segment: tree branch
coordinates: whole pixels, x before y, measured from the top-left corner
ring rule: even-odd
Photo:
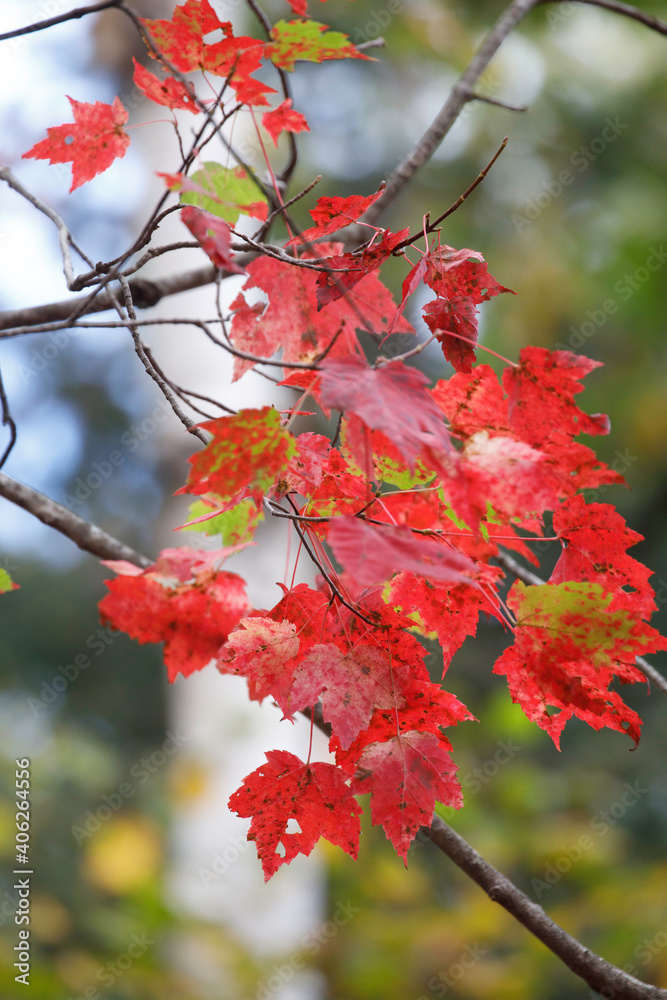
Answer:
[[[17,439],[17,429],[16,424],[11,414],[9,403],[2,377],[2,373],[0,370],[0,407],[2,419],[2,426],[9,428],[9,440],[0,458],[0,470],[12,451]]]
[[[667,1000],[667,991],[641,982],[589,950],[548,916],[542,907],[532,901],[507,878],[482,857],[465,839],[436,814],[430,828],[422,825],[418,835],[428,839],[487,894],[492,901],[498,903],[577,975],[596,991],[615,1000]],[[300,712],[330,739],[332,727],[324,721],[320,704]]]
[[[63,219],[53,210],[25,188],[13,174],[9,167],[0,167],[0,179],[4,180],[7,184],[54,223],[58,231],[59,244],[63,263],[63,269],[68,289],[72,289],[76,282],[73,271],[70,252],[70,245],[91,268],[92,262],[76,243],[72,237]]]
[[[6,40],[42,30],[74,19],[78,19],[88,14],[98,12],[107,9],[120,6],[122,0],[102,0],[102,2],[85,7],[78,8],[61,15],[48,19],[1,34],[0,35],[0,41]]]
[[[506,38],[522,19],[536,4],[539,0],[514,0],[501,16],[485,39],[466,69],[454,85],[447,100],[434,120],[409,154],[395,169],[389,178],[384,193],[368,210],[361,221],[373,224],[396,198],[413,176],[431,157],[453,126],[465,104],[478,98],[474,90],[475,85]]]
[[[64,324],[75,315],[84,315],[109,310],[115,308],[113,298],[108,291],[102,292],[92,300],[90,295],[74,297],[68,300],[38,306],[0,312],[0,331],[6,330],[9,337],[30,332],[30,327],[53,321],[63,321]],[[153,307],[164,297],[214,283],[218,271],[213,265],[175,274],[165,278],[147,279],[136,279],[129,282],[135,308],[143,309]],[[255,255],[247,255],[237,257],[239,264],[244,265]],[[221,275],[226,276],[231,273],[223,270]]]
[[[576,0],[576,2],[593,6],[597,6],[610,11],[620,14],[638,22],[654,30],[663,35],[667,35],[667,23],[662,21],[655,17],[642,11],[635,7],[615,0]],[[559,2],[559,0],[538,0],[538,5],[554,2]]]
[[[462,837],[436,815],[430,829],[422,826],[421,831],[494,901],[501,905],[595,991],[618,1000],[667,1000],[667,990],[645,984],[614,966],[588,949],[552,920],[540,906],[533,902],[510,881],[490,864]]]
[[[514,0],[500,17],[485,39],[466,69],[454,85],[447,100],[434,120],[410,153],[395,169],[387,181],[386,189],[380,199],[374,203],[359,221],[373,224],[396,198],[418,170],[428,161],[451,129],[466,103],[484,98],[475,92],[475,86],[504,41],[527,13],[541,4],[556,2],[558,0]],[[576,0],[576,2],[600,7],[617,13],[639,22],[667,36],[667,24],[656,18],[618,0]]]
[[[0,472],[0,496],[23,508],[44,523],[65,535],[81,549],[90,553],[101,559],[128,560],[143,568],[151,565],[152,561],[62,505],[38,491],[19,482]]]

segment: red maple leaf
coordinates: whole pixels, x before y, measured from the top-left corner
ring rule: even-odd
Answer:
[[[379,268],[395,249],[409,234],[409,227],[397,233],[385,230],[380,241],[359,254],[352,253],[329,257],[326,262],[334,270],[321,272],[317,281],[317,300],[319,309],[345,295],[367,275]]]
[[[337,449],[331,449],[326,464],[323,468],[323,475],[320,483],[311,494],[310,499],[303,512],[309,516],[332,517],[356,513],[366,506],[373,498],[372,486],[364,476],[352,471],[345,459]],[[314,524],[308,529],[324,538],[327,530],[327,524]]]
[[[400,661],[394,661],[385,650],[367,643],[359,643],[344,651],[332,643],[315,644],[302,659],[295,673],[290,703],[295,712],[321,700],[323,718],[330,723],[343,749],[347,749],[360,732],[369,725],[374,708],[392,708],[405,703],[400,686],[402,673]]]
[[[625,550],[643,540],[643,536],[628,528],[623,517],[609,504],[586,503],[582,496],[575,496],[561,504],[555,512],[553,520],[554,530],[563,542],[563,551],[548,582],[556,584],[569,580],[587,580],[598,584],[613,594],[628,593],[621,588],[629,587],[633,589],[636,606],[642,618],[649,618],[656,608],[654,591],[648,581],[653,572],[628,554]]]
[[[144,570],[124,561],[107,561],[103,563],[120,575],[105,583],[111,592],[98,604],[102,622],[123,631],[141,643],[165,641],[164,659],[169,681],[173,682],[179,672],[186,676],[204,667],[214,658],[230,632],[250,609],[245,592],[245,582],[238,575],[220,570],[219,565],[233,550],[201,552],[190,549],[167,549],[162,551],[156,563]]]
[[[451,433],[464,439],[480,431],[485,431],[490,434],[508,434],[510,431],[507,400],[496,374],[490,366],[483,364],[476,366],[472,373],[457,372],[448,380],[440,380],[431,391],[433,398],[449,420]]]
[[[286,99],[275,109],[262,114],[262,124],[271,137],[276,147],[278,146],[278,137],[284,131],[295,133],[310,131],[307,121],[304,115],[292,109],[292,99]]]
[[[182,82],[169,76],[161,80],[144,67],[133,57],[135,67],[133,81],[141,92],[155,103],[166,106],[172,109],[180,109],[187,110],[195,114],[200,113],[200,109],[193,97]]]
[[[575,404],[574,396],[584,390],[580,380],[602,363],[565,351],[552,351],[537,347],[522,348],[519,366],[504,368],[503,383],[509,398],[509,418],[511,427],[521,439],[538,448],[544,446],[554,433],[575,436],[582,433],[593,435],[607,434],[609,430],[609,418],[600,414],[588,415]]]
[[[205,36],[221,29],[226,33],[231,31],[231,22],[221,22],[208,0],[186,0],[183,4],[176,7],[171,20],[161,19],[142,19],[141,23],[147,29],[160,52],[179,70],[184,73],[206,68],[206,57],[209,47],[204,41]],[[155,54],[149,45],[149,54],[155,59]]]
[[[470,559],[453,548],[434,540],[415,535],[408,526],[382,526],[367,523],[356,517],[337,517],[331,522],[327,538],[336,558],[359,585],[370,586],[388,579],[396,572],[407,571],[446,583],[456,583],[476,575],[476,566]]]
[[[428,443],[445,451],[450,449],[449,439],[441,413],[426,390],[428,379],[417,369],[408,367],[400,361],[390,362],[374,368],[358,355],[339,358],[326,358],[321,364],[320,396],[325,406],[359,416],[368,428],[381,430],[398,448],[408,464],[412,467],[421,449]]]
[[[435,633],[443,651],[443,674],[446,672],[453,656],[467,636],[475,636],[480,612],[484,612],[502,620],[496,605],[489,595],[489,591],[493,592],[492,586],[477,587],[467,583],[441,584],[410,573],[401,572],[391,581],[386,599],[393,605],[399,606],[406,615],[416,616],[421,634]]]
[[[326,469],[328,465],[329,453],[331,449],[329,438],[323,435],[305,431],[296,438],[296,453],[292,459],[288,468],[281,476],[276,486],[276,493],[297,492],[306,497],[320,486]]]
[[[426,324],[442,346],[444,357],[450,362],[457,372],[471,372],[476,359],[476,346],[478,334],[478,326],[475,303],[472,299],[459,296],[451,299],[437,298],[423,306],[423,313]]]
[[[470,372],[476,359],[475,346],[478,334],[477,305],[496,295],[512,291],[500,285],[488,272],[488,265],[482,260],[461,259],[461,254],[473,255],[470,250],[458,251],[444,245],[437,255],[430,254],[425,281],[437,294],[438,298],[424,306],[425,321],[442,346],[444,355],[457,371]],[[460,336],[448,336],[456,333]]]
[[[306,651],[322,641],[322,637],[327,627],[330,602],[322,592],[314,590],[305,584],[299,584],[290,590],[279,584],[285,595],[277,605],[265,614],[267,618],[280,623],[287,621],[295,625],[300,647],[300,656],[304,655]]]
[[[360,196],[356,195],[345,197],[333,196],[335,197],[324,196],[317,199],[316,208],[309,210],[315,226],[302,232],[299,236],[292,238],[286,245],[291,245],[301,242],[313,241],[334,233],[356,221],[381,195],[385,187],[384,182],[375,194],[368,196]]]
[[[261,498],[288,465],[295,449],[293,437],[282,427],[279,412],[267,405],[259,410],[242,410],[234,416],[222,417],[202,423],[201,427],[213,434],[213,439],[205,449],[193,455],[189,460],[191,468],[187,484],[176,492],[199,494],[213,493],[224,500],[226,508],[234,505],[247,495],[259,504]]]
[[[586,363],[579,368],[551,358],[524,356],[522,351],[522,367],[505,371],[503,377],[505,384],[511,386],[511,399],[506,397],[495,373],[488,365],[478,365],[472,373],[457,373],[448,380],[442,380],[431,390],[434,399],[450,421],[452,434],[464,440],[483,430],[490,436],[514,437],[541,451],[546,457],[545,468],[559,497],[571,496],[581,489],[594,488],[604,484],[624,483],[623,477],[600,461],[592,450],[585,445],[572,441],[572,436],[588,428],[587,433],[605,433],[607,419],[600,415],[589,417],[574,404],[572,397],[583,389],[577,380],[590,369]],[[541,366],[565,368],[560,374],[547,374],[544,383],[544,423],[541,416]],[[559,423],[561,410],[566,417],[564,426]],[[512,405],[512,417],[510,421],[510,401]]]
[[[131,140],[123,128],[128,119],[128,113],[117,96],[111,106],[98,101],[93,104],[78,102],[68,96],[76,122],[47,128],[48,138],[40,141],[24,154],[22,158],[48,159],[51,164],[72,162],[72,182],[70,193],[108,168],[116,159],[124,156]]]
[[[645,677],[634,665],[636,656],[667,647],[667,641],[637,616],[636,609],[623,606],[617,597],[612,610],[613,596],[596,583],[572,582],[527,587],[518,580],[508,595],[507,604],[515,612],[517,623],[514,645],[505,651],[496,663],[494,673],[506,675],[512,699],[521,705],[526,715],[548,733],[559,748],[561,732],[568,719],[575,716],[597,730],[606,727],[626,733],[638,743],[641,720],[609,686],[615,676],[626,682],[645,682]],[[554,715],[553,708],[561,710]]]
[[[247,268],[249,276],[240,294],[231,304],[235,313],[231,328],[231,336],[235,346],[260,357],[271,357],[281,348],[284,362],[313,362],[334,342],[328,356],[346,355],[355,350],[357,344],[356,329],[364,328],[376,333],[384,330],[396,307],[391,294],[375,274],[368,275],[345,301],[335,303],[318,313],[316,296],[317,272],[277,261],[264,255],[252,261]],[[249,304],[245,297],[248,290],[260,288],[268,296],[268,304]],[[254,362],[236,358],[233,375],[235,380],[254,366]],[[319,253],[337,252],[341,244],[319,245]],[[412,332],[412,327],[406,323],[402,328],[402,332]]]
[[[229,799],[229,808],[240,816],[252,818],[247,839],[255,842],[266,881],[284,864],[289,864],[297,854],[309,855],[321,836],[340,847],[353,857],[357,856],[360,833],[360,807],[351,793],[344,772],[334,765],[327,763],[304,764],[298,757],[286,751],[274,750],[266,753],[267,762],[245,778],[242,785]],[[297,821],[299,832],[287,832],[289,820]],[[283,854],[277,851],[282,844]]]
[[[469,499],[481,518],[485,517],[490,503],[496,516],[508,521],[517,518],[524,519],[530,512],[540,515],[546,510],[554,510],[558,499],[547,457],[544,453],[513,437],[491,436],[482,430],[468,439],[462,453],[461,469],[467,483]]]
[[[463,800],[459,782],[454,776],[457,768],[451,759],[449,741],[432,733],[408,732],[386,742],[371,744],[362,754],[353,787],[355,794],[371,793],[371,812],[373,823],[382,825],[386,835],[406,863],[409,846],[422,825],[431,826],[436,800],[455,808],[461,808]]]
[[[257,39],[245,36],[234,37],[231,21],[221,21],[207,0],[188,0],[175,9],[172,20],[160,19],[141,19],[143,25],[160,52],[179,72],[186,73],[201,70],[229,78],[230,85],[236,90],[237,96],[245,104],[267,105],[266,93],[275,93],[274,89],[252,77],[252,73],[261,67],[264,53],[264,44]],[[205,37],[220,29],[224,36],[222,41],[211,43],[204,41]],[[149,54],[155,58],[152,46],[148,44]]]
[[[296,625],[287,621],[278,622],[269,618],[253,617],[240,620],[238,629],[230,634],[226,644],[218,655],[218,665],[225,672],[230,672],[247,678],[250,698],[261,702],[266,696],[272,696],[286,715],[294,714],[289,711],[289,697],[292,685],[292,676],[297,663],[300,643],[296,633]]]
[[[375,707],[369,726],[358,735],[347,750],[343,750],[336,734],[332,735],[328,749],[336,754],[336,763],[348,773],[354,774],[363,751],[372,744],[384,743],[409,732],[432,733],[440,739],[442,735],[441,729],[456,725],[462,721],[475,721],[474,717],[455,696],[438,685],[420,678],[409,685],[404,685],[402,692],[406,704],[384,709]]]
[[[186,206],[181,209],[181,219],[198,241],[214,265],[231,273],[246,274],[245,268],[239,266],[234,259],[231,249],[231,234],[229,226],[225,221],[207,212],[191,206]]]

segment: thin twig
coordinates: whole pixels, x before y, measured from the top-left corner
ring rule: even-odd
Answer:
[[[178,418],[188,431],[198,438],[206,446],[209,441],[209,437],[191,418],[187,416],[181,408],[175,393],[152,364],[147,354],[140,335],[130,289],[129,284],[123,276],[119,276],[123,292],[125,308],[131,321],[129,329],[135,346],[135,350],[146,371],[158,386]]]
[[[496,98],[476,92],[471,93],[471,100],[474,100],[486,103],[519,113],[525,112],[529,110],[528,105],[518,105]]]
[[[642,11],[635,7],[615,0],[576,0],[576,2],[588,5],[595,6],[620,14],[638,22],[654,30],[663,35],[667,35],[667,23],[662,21],[655,17]],[[551,2],[559,2],[559,0],[537,0],[538,5]]]
[[[0,459],[0,469],[2,468],[10,454],[17,440],[17,429],[16,424],[11,414],[8,400],[2,376],[2,372],[0,370],[0,406],[2,414],[2,425],[9,428],[10,438],[8,443]]]
[[[429,127],[408,155],[394,170],[387,181],[386,189],[380,199],[371,205],[359,222],[374,224],[396,198],[418,170],[426,164],[452,128],[465,104],[480,97],[474,89],[478,81],[505,40],[522,19],[533,9],[544,3],[556,2],[556,0],[514,0],[502,14],[484,40],[466,69],[454,85],[445,103]],[[667,24],[652,16],[617,0],[575,0],[580,3],[601,7],[633,19],[662,34],[667,34]]]
[[[410,238],[403,241],[394,248],[393,254],[397,254],[408,246],[414,244],[426,233],[433,233],[442,222],[459,208],[476,188],[485,178],[508,144],[509,137],[506,136],[491,160],[480,172],[476,178],[459,198],[443,213],[435,221],[430,222],[420,231]]]
[[[269,229],[272,223],[279,215],[283,215],[286,209],[295,203],[300,200],[316,186],[322,178],[322,174],[318,176],[297,194],[282,204],[275,210],[271,212],[260,228],[253,236],[253,239],[259,242],[263,240]]]
[[[19,482],[0,472],[0,495],[29,512],[45,524],[53,528],[73,541],[79,548],[92,554],[101,559],[127,560],[143,567],[151,566],[151,560],[134,550],[95,525],[82,518],[64,506],[38,491]]]
[[[71,20],[80,18],[91,13],[96,13],[103,10],[116,7],[117,9],[121,4],[123,0],[102,0],[102,2],[85,7],[78,8],[69,12],[4,33],[0,35],[0,41],[6,40],[42,30]]]
[[[76,243],[72,237],[62,217],[25,188],[8,167],[0,167],[0,179],[4,180],[7,184],[54,223],[57,228],[64,273],[68,289],[72,290],[77,287],[77,281],[74,277],[70,251],[70,245],[89,266],[93,266],[92,262]]]

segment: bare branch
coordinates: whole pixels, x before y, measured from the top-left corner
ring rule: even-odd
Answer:
[[[529,109],[528,105],[518,105],[496,98],[476,92],[471,95],[471,100],[474,100],[486,103],[519,113],[527,112]]]
[[[667,1000],[667,991],[645,984],[604,960],[568,934],[546,914],[542,907],[533,902],[503,875],[490,864],[452,828],[436,815],[430,829],[422,826],[421,831],[470,878],[477,883],[492,900],[500,905],[541,941],[566,965],[595,991],[619,1000]]]
[[[655,17],[642,11],[635,7],[615,0],[576,0],[576,2],[593,6],[597,6],[610,11],[620,14],[638,22],[654,30],[663,35],[667,35],[667,23],[662,21]],[[538,0],[538,5],[553,2],[558,2],[558,0]]]
[[[129,326],[136,352],[146,371],[158,386],[178,418],[188,431],[195,435],[204,445],[208,444],[209,438],[207,434],[196,425],[195,421],[188,417],[181,408],[176,395],[160,373],[154,366],[147,354],[140,335],[128,281],[120,276],[121,283],[124,295],[125,308],[131,321]]]
[[[8,167],[0,167],[0,179],[4,180],[7,184],[53,222],[57,227],[64,273],[68,289],[75,289],[77,280],[74,276],[70,252],[71,245],[90,268],[93,266],[92,262],[76,243],[72,237],[63,219],[58,214],[30,192],[21,184]]]
[[[0,35],[0,41],[6,40],[42,30],[74,19],[78,19],[90,13],[96,13],[103,10],[116,7],[117,9],[121,4],[123,0],[102,0],[102,2],[85,7],[78,8],[61,15],[48,19],[1,34]]]
[[[105,311],[114,308],[112,296],[107,292],[102,292],[95,297],[82,296],[50,304],[0,312],[0,331],[6,330],[10,336],[31,332],[31,326],[59,320],[65,322],[77,316]],[[165,278],[138,279],[128,282],[135,308],[144,309],[153,307],[164,297],[210,284],[216,281],[217,269],[211,265],[206,267],[178,273]],[[237,258],[239,265],[247,264],[255,254]],[[232,273],[223,270],[221,274],[225,277]]]
[[[9,441],[0,459],[0,469],[4,465],[12,450],[16,442],[17,436],[17,428],[10,411],[9,402],[6,393],[1,371],[0,372],[0,406],[2,417],[2,425],[9,428],[10,434]]]
[[[67,508],[38,491],[19,482],[0,472],[0,495],[29,512],[45,524],[60,532],[74,542],[79,548],[92,554],[101,559],[127,560],[143,567],[151,566],[151,560],[129,547],[100,528],[77,515]]]
[[[466,69],[453,87],[447,100],[432,123],[410,153],[395,169],[389,178],[383,196],[371,206],[360,221],[373,224],[396,198],[414,175],[431,157],[453,126],[465,104],[470,101],[484,99],[473,89],[504,41],[528,12],[544,3],[558,2],[555,0],[514,0],[500,17],[485,39]],[[667,24],[656,18],[618,0],[575,0],[580,3],[596,6],[618,13],[641,23],[667,36]],[[488,103],[499,103],[493,100]]]
[[[361,221],[373,224],[396,198],[413,176],[431,157],[452,127],[466,103],[477,98],[473,88],[506,38],[522,19],[536,4],[539,0],[514,0],[498,20],[459,79],[453,87],[447,100],[432,123],[410,153],[395,169],[387,181],[386,188],[381,197],[368,209]]]

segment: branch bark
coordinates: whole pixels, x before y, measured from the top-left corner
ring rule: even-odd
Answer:
[[[122,0],[102,0],[102,2],[75,9],[64,14],[47,19],[1,34],[0,35],[0,41],[6,40],[43,30],[74,19],[78,19],[89,14],[99,12],[111,8],[120,6]]]
[[[497,902],[557,956],[561,961],[594,990],[614,1000],[667,1000],[667,990],[645,984],[614,966],[588,949],[552,920],[540,906],[533,902],[510,881],[485,860],[468,842],[436,815],[430,829],[422,826],[421,831],[470,878],[479,885],[492,901]]]
[[[45,524],[57,530],[74,542],[79,548],[101,559],[126,560],[142,567],[151,565],[152,561],[110,535],[102,529],[86,520],[44,494],[0,472],[0,495],[29,512]]]

